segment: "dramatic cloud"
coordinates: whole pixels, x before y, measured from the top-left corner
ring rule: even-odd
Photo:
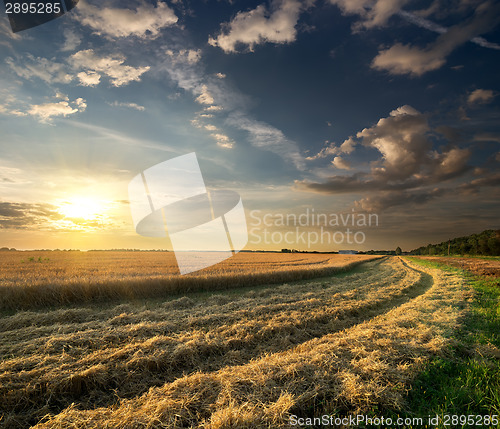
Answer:
[[[267,10],[266,6],[262,4],[258,6],[254,9],[246,12],[239,12],[231,22],[227,24],[223,24],[221,33],[214,38],[210,37],[209,42],[210,45],[219,47],[227,53],[236,52],[238,45],[246,46],[251,52],[256,45],[267,43],[273,43],[280,44],[292,42],[296,39],[296,27],[303,5],[299,0],[274,0],[271,5],[271,11]]]
[[[143,67],[134,67],[123,64],[127,58],[121,55],[99,57],[92,49],[78,51],[70,57],[69,61],[72,66],[77,69],[83,69],[86,71],[77,75],[82,85],[88,86],[97,84],[100,73],[108,76],[111,80],[112,85],[117,87],[125,85],[133,81],[140,81],[143,74],[147,72],[150,68],[149,66]]]
[[[372,68],[379,70],[384,70],[395,75],[400,75],[409,74],[415,76],[420,76],[425,73],[440,68],[446,61],[447,56],[458,47],[473,38],[491,30],[500,22],[500,5],[486,2],[478,6],[473,17],[464,22],[451,27],[445,32],[438,37],[436,41],[423,48],[398,43],[391,47],[381,51],[374,59],[372,63]]]
[[[372,168],[372,175],[395,180],[405,179],[419,172],[427,154],[431,148],[431,144],[427,139],[426,134],[429,130],[426,118],[410,106],[403,106],[391,112],[389,117],[380,119],[376,126],[370,128],[366,128],[357,134],[357,137],[362,139],[364,145],[377,149],[382,155],[383,161],[381,166]]]
[[[425,116],[412,107],[406,105],[393,110],[388,117],[380,119],[373,127],[363,129],[355,135],[359,145],[377,150],[380,155],[379,159],[371,163],[371,169],[369,173],[358,172],[349,176],[332,176],[324,183],[316,183],[298,180],[294,186],[299,190],[330,194],[360,193],[376,193],[357,202],[364,210],[378,210],[382,207],[390,207],[396,205],[410,203],[423,203],[445,193],[437,185],[461,176],[471,169],[467,163],[471,154],[468,149],[448,146],[440,152],[434,149],[430,136],[432,131]],[[341,153],[344,144],[351,153],[356,143],[354,138],[350,138],[339,147],[332,146],[320,153],[322,157]],[[347,169],[351,166],[343,157],[335,156],[332,163],[335,168]]]
[[[77,8],[78,14],[78,18],[82,24],[88,26],[94,30],[96,34],[104,36],[108,38],[118,38],[131,36],[135,36],[141,38],[155,38],[159,36],[161,29],[174,25],[178,20],[174,12],[169,8],[165,2],[159,1],[156,6],[143,1],[135,10],[109,7],[100,5],[95,7],[84,0],[81,0]]]
[[[491,90],[478,89],[471,92],[468,97],[467,102],[472,105],[473,104],[485,104],[490,102],[494,99],[495,95],[493,91]]]

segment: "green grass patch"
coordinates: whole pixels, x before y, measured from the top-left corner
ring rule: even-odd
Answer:
[[[412,258],[412,261],[423,266],[438,268],[463,275],[474,290],[474,296],[468,312],[460,328],[454,335],[456,342],[450,357],[436,359],[430,362],[415,380],[408,396],[408,408],[414,417],[440,416],[439,424],[431,427],[447,428],[454,427],[466,428],[477,426],[471,424],[472,420],[463,424],[459,419],[457,424],[445,425],[446,416],[481,415],[497,415],[500,421],[500,357],[497,352],[500,347],[500,280],[474,275],[466,271],[433,262]],[[482,427],[493,427],[500,428],[500,424],[487,424],[483,421]]]

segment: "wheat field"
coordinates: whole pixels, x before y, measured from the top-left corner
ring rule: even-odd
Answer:
[[[469,292],[462,278],[436,269],[416,267],[400,258],[390,257],[367,261],[353,270],[341,274],[323,271],[321,277],[286,283],[236,287],[219,292],[206,291],[178,296],[84,305],[63,305],[42,311],[11,311],[0,319],[0,402],[3,427],[71,428],[287,428],[290,415],[311,416],[333,411],[341,413],[365,412],[377,407],[405,410],[405,394],[418,370],[431,357],[446,354],[450,332],[456,328],[469,298]],[[313,268],[336,255],[277,255],[271,264],[303,266],[307,260]],[[354,264],[356,257],[351,257],[335,266]],[[252,255],[243,255],[250,267]]]
[[[270,283],[276,283],[311,278],[352,268],[355,265],[375,257],[364,255],[348,255],[284,253],[239,253],[226,261],[187,275],[180,276],[173,252],[81,251],[33,251],[29,252],[1,252],[0,257],[0,310],[11,310],[43,308],[55,305],[125,299],[163,297],[178,293],[207,290],[216,290]]]

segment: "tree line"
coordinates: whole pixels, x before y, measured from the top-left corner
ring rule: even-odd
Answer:
[[[429,244],[413,250],[408,254],[415,255],[468,255],[491,256],[500,256],[500,230],[486,230],[480,233],[452,239],[436,244]]]

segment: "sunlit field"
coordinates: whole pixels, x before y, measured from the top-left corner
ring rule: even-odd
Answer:
[[[373,256],[353,255],[282,253],[239,253],[226,261],[188,275],[180,276],[173,252],[142,252],[108,251],[81,252],[76,251],[35,251],[31,252],[0,252],[0,309],[28,309],[63,304],[114,299],[156,297],[191,291],[224,289],[245,286],[303,279],[347,269],[365,260],[373,259]]]
[[[336,268],[338,272],[316,271],[317,278],[253,286],[249,283],[215,292],[204,291],[160,297],[82,304],[62,304],[46,310],[8,311],[0,320],[1,343],[0,386],[0,426],[11,428],[34,426],[38,428],[229,428],[289,427],[290,416],[310,417],[328,413],[338,415],[384,410],[407,412],[406,395],[414,378],[430,359],[447,356],[451,343],[450,334],[458,327],[472,294],[461,276],[393,257],[378,258],[352,267],[360,258],[356,256],[287,254],[242,254],[223,265],[235,279],[253,270],[301,274],[303,270]],[[145,282],[148,276],[161,276],[162,265],[170,255],[155,252],[146,254],[147,265],[137,263],[140,254],[96,253],[41,254],[42,261],[19,261],[20,253],[4,262],[3,277],[13,283],[14,264],[22,265],[24,277],[38,268],[47,282],[51,271],[62,270],[61,284],[72,285],[71,278],[88,279],[92,272],[101,280],[118,277],[129,278],[137,270]],[[191,275],[193,280],[212,275],[209,271]],[[38,285],[36,277],[27,277],[26,281],[32,288]],[[106,268],[105,258],[117,264]]]

